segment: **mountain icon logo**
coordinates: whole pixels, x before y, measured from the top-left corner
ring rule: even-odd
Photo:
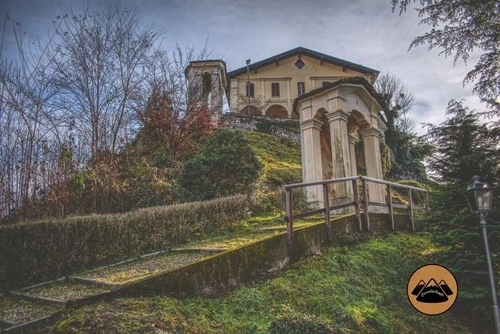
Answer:
[[[420,302],[427,303],[439,303],[448,301],[448,295],[454,294],[444,280],[443,280],[438,284],[434,278],[432,278],[422,287],[423,280],[420,281],[417,286],[413,289],[412,294],[417,296],[416,300]]]
[[[436,315],[446,312],[453,305],[457,298],[458,288],[456,280],[452,273],[445,267],[434,264],[423,266],[416,270],[409,279],[407,287],[408,298],[413,307],[422,313],[429,315]]]

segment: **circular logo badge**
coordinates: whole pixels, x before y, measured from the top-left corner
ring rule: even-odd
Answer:
[[[444,313],[452,307],[456,300],[458,293],[458,286],[454,275],[446,268],[440,265],[435,264],[423,265],[410,276],[407,287],[408,298],[413,307],[420,312],[427,315],[438,315]]]

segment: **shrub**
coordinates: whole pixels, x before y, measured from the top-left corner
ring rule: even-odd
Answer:
[[[218,230],[243,219],[247,211],[247,197],[241,195],[202,202],[198,202],[142,209],[122,214],[81,216],[58,220],[48,220],[0,227],[0,290],[10,289],[34,282],[52,279],[84,269],[130,257],[146,252],[158,250],[182,242],[190,235]]]
[[[260,174],[262,165],[248,143],[247,139],[241,131],[221,129],[214,133],[214,135],[207,140],[197,156],[187,162],[181,175],[178,182],[182,190],[182,196],[186,201],[212,199],[218,197],[231,195],[237,193],[250,193],[252,186],[257,180]]]

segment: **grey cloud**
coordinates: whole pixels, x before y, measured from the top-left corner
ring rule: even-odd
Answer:
[[[482,109],[477,97],[471,96],[472,85],[462,87],[462,79],[474,63],[472,58],[468,67],[461,64],[453,65],[453,61],[437,55],[439,51],[428,52],[425,46],[407,51],[412,39],[428,30],[427,26],[418,25],[419,18],[411,11],[401,16],[392,14],[389,0],[352,1],[330,0],[305,1],[301,0],[279,1],[255,0],[251,1],[231,0],[143,0],[139,2],[132,0],[121,0],[120,4],[129,7],[140,6],[142,23],[147,24],[153,22],[163,25],[169,30],[162,46],[166,48],[173,48],[176,42],[202,47],[208,36],[213,58],[223,57],[230,70],[243,66],[246,59],[251,58],[254,62],[298,46],[303,46],[395,75],[401,78],[416,97],[418,103],[411,115],[415,117],[417,122],[438,122],[443,119],[449,99],[466,97],[472,108]],[[45,33],[50,27],[50,22],[60,11],[60,0],[29,1],[24,0],[1,0],[0,13],[6,13],[8,7],[12,16],[21,21],[29,37]],[[4,41],[4,54],[15,48],[12,38]],[[93,6],[102,6],[118,3],[114,0],[92,1]],[[62,1],[63,6],[82,5],[80,1]],[[4,18],[0,16],[2,27]]]

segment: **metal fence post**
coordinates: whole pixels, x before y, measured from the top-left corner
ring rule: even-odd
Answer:
[[[355,213],[356,219],[358,223],[358,227],[359,231],[362,231],[362,223],[360,209],[359,189],[358,184],[358,179],[354,179],[356,180],[352,180],[353,192],[354,197]]]
[[[327,238],[329,243],[332,243],[333,241],[332,229],[331,225],[330,216],[330,207],[329,198],[328,185],[327,183],[323,183],[323,195],[325,214],[325,224],[327,232]]]
[[[293,250],[293,212],[292,193],[292,189],[286,189],[285,187],[285,198],[286,204],[285,202],[286,217],[285,217],[287,225],[288,245],[288,250],[290,255],[292,254]]]
[[[414,231],[415,231],[414,221],[413,208],[412,191],[411,187],[409,190],[409,212],[410,216],[411,230]]]
[[[367,184],[366,180],[362,177],[362,187],[363,195],[364,209],[364,213],[366,225],[366,230],[370,230],[369,215],[369,208],[368,193]]]
[[[391,227],[393,231],[395,229],[394,214],[392,199],[392,188],[390,184],[388,184],[387,187],[387,203],[391,221]]]

